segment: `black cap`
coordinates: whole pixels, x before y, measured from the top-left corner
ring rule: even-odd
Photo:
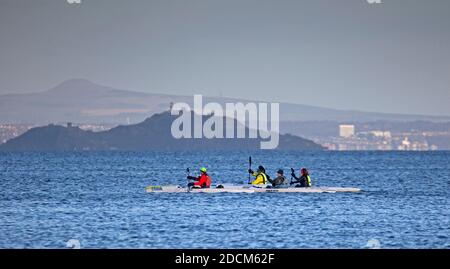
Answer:
[[[279,174],[284,174],[284,171],[281,169],[280,169],[276,172]]]
[[[259,167],[258,165],[258,171],[260,171],[265,172],[265,168],[264,167],[260,165]]]

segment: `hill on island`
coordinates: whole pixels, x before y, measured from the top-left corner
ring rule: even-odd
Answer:
[[[99,132],[86,131],[76,127],[67,126],[67,127],[51,124],[46,126],[33,128],[23,134],[0,145],[0,151],[87,151],[116,150],[130,150],[134,151],[149,150],[204,150],[227,149],[259,149],[262,139],[257,138],[224,139],[214,138],[210,139],[204,138],[187,138],[175,139],[171,133],[171,128],[172,122],[179,116],[174,116],[167,112],[156,114],[137,124],[116,127],[107,131]],[[288,134],[280,135],[279,145],[276,149],[287,150],[323,150],[324,148],[310,140]],[[202,116],[202,122],[206,121],[210,116]],[[249,129],[245,126],[246,137],[248,137]],[[239,124],[234,120],[235,132]]]

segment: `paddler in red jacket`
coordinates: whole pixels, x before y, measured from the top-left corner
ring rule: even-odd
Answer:
[[[199,177],[196,177],[188,176],[187,179],[194,180],[194,182],[190,182],[188,185],[189,188],[210,188],[211,184],[211,179],[209,175],[207,173],[207,169],[204,167],[203,166],[200,170],[201,174]]]

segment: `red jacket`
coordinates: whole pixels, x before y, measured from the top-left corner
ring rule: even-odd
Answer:
[[[198,181],[195,181],[194,184],[196,186],[201,186],[203,188],[209,188],[211,184],[211,178],[206,174],[202,174],[198,179]]]

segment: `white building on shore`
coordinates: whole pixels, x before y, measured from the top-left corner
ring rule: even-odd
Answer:
[[[339,126],[339,133],[340,137],[349,138],[355,136],[355,127],[354,125],[346,124],[342,124],[340,125]]]

